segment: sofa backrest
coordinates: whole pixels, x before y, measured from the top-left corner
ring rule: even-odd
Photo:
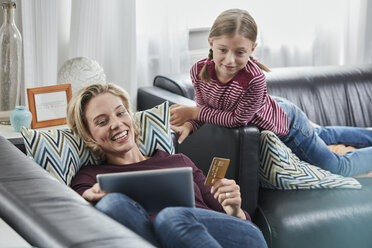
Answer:
[[[308,116],[312,121],[321,125],[341,125],[363,127],[372,127],[372,65],[364,65],[362,66],[332,66],[310,67],[299,67],[277,68],[266,74],[267,82],[267,90],[270,95],[283,97],[291,101],[300,107]],[[194,95],[192,83],[188,73],[154,77],[154,86],[162,88],[190,99],[194,100]]]
[[[266,74],[267,82],[267,89],[269,94],[286,98],[294,103],[302,109],[312,121],[321,125],[341,125],[363,127],[372,127],[372,65],[367,66],[333,66],[281,68],[275,69],[271,72]]]

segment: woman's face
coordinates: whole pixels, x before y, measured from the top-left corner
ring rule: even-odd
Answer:
[[[138,148],[135,142],[134,131],[131,118],[123,104],[121,98],[110,93],[103,93],[92,98],[85,107],[84,111],[84,115],[87,121],[89,131],[93,139],[101,148],[105,153],[107,160],[110,161],[110,156],[122,156],[134,148]]]
[[[210,46],[213,51],[213,59],[215,63],[215,68],[218,79],[223,83],[230,81],[247,63],[256,46],[256,43],[236,33],[233,37],[227,36],[218,37],[218,38],[209,39]]]

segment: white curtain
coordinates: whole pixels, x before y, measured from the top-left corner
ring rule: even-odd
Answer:
[[[348,10],[347,14],[348,18],[345,27],[346,27],[344,35],[344,56],[345,61],[341,61],[348,64],[372,63],[372,1],[366,0],[350,1],[348,3]]]
[[[185,11],[186,1],[161,0],[155,1],[137,0],[137,60],[138,86],[151,85],[154,77],[160,74],[172,74],[189,71],[188,33],[187,12]]]
[[[127,90],[131,96],[132,102],[136,103],[137,88],[142,86],[151,85],[154,76],[158,74],[175,73],[188,71],[188,32],[186,18],[184,18],[182,4],[168,0],[155,1],[115,0],[63,0],[22,0],[22,16],[25,58],[25,88],[55,84],[58,70],[66,60],[76,57],[88,57],[95,60],[103,67],[108,81],[113,82]]]
[[[58,35],[56,12],[56,0],[42,0],[25,0],[21,2],[21,9],[16,10],[22,12],[22,28],[24,68],[23,72],[24,78],[24,89],[49,85],[54,85],[56,81],[57,75],[58,43],[57,39]],[[25,91],[22,100],[23,102],[25,98]]]
[[[97,61],[103,68],[107,77],[107,81],[112,82],[124,88],[131,96],[134,103],[137,90],[136,67],[136,49],[135,26],[135,0],[108,0],[104,1],[96,0],[73,0],[71,7],[71,27],[69,47],[69,58],[78,57],[82,56],[91,58]]]
[[[324,1],[320,0],[306,1],[284,0],[279,2],[275,1],[270,1],[269,7],[263,12],[261,8],[255,9],[258,15],[259,35],[259,46],[256,53],[261,60],[270,67],[305,66],[336,65],[346,65],[371,63],[372,51],[371,47],[372,37],[371,33],[372,19],[371,1],[365,0],[332,0]]]
[[[136,101],[137,87],[152,85],[153,77],[159,74],[189,72],[188,31],[191,20],[197,26],[206,27],[205,23],[211,25],[215,17],[224,9],[237,7],[247,9],[255,18],[259,27],[258,48],[255,55],[270,67],[313,65],[334,65],[372,63],[372,3],[368,0],[318,0],[308,1],[286,0],[278,1],[274,0],[260,1],[242,0],[220,1],[217,7],[215,0],[205,0],[201,2],[196,0],[184,1],[161,0],[157,1],[132,0],[17,0],[17,12],[21,12],[21,22],[19,26],[22,34],[24,47],[24,84],[25,88],[56,84],[58,70],[67,59],[80,56],[90,57],[98,62],[104,69],[108,80],[120,85],[130,93],[134,104]]]
[[[304,66],[358,64],[371,63],[372,53],[372,0],[315,0],[309,1],[287,0],[267,0],[263,1],[247,0],[241,0],[219,1],[217,5],[215,0],[189,0],[188,21],[192,28],[210,27],[217,16],[224,10],[232,8],[242,8],[251,13],[258,25],[259,34],[258,39],[258,46],[254,55],[265,64],[270,67]]]

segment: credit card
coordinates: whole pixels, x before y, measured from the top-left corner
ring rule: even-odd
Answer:
[[[212,186],[215,182],[217,179],[221,179],[225,177],[226,172],[230,162],[230,159],[215,157],[214,157],[212,161],[211,165],[209,169],[208,174],[205,181],[205,185],[210,186]]]

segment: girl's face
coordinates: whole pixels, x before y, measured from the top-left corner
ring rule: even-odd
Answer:
[[[110,93],[103,93],[92,98],[85,107],[84,111],[84,115],[87,121],[89,131],[93,139],[102,149],[105,153],[108,162],[114,156],[121,156],[137,147],[136,142],[135,144],[134,130],[132,126],[132,121],[130,116],[123,104],[121,98]]]
[[[215,63],[215,67],[216,73],[218,78],[221,83],[226,83],[232,79],[241,69],[245,67],[251,55],[256,47],[256,43],[238,34],[231,37],[229,36],[223,36],[216,38],[208,39],[210,46],[213,51],[213,59]]]

